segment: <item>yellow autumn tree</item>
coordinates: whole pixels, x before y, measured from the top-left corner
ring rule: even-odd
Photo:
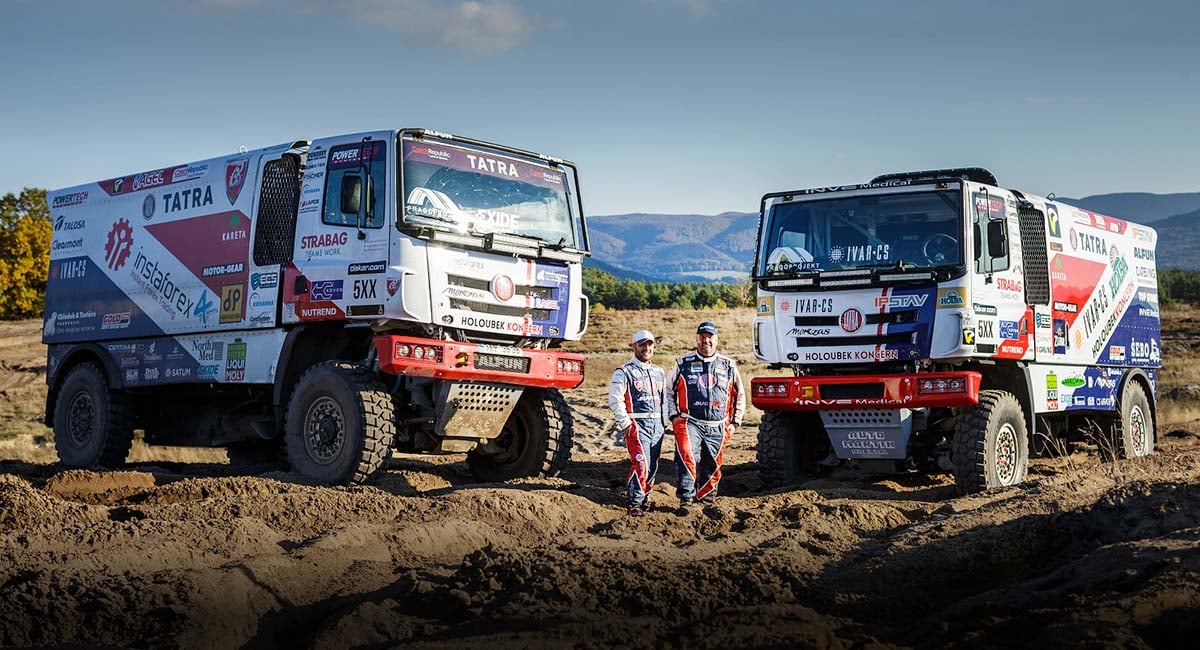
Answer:
[[[41,316],[44,304],[52,230],[51,218],[45,199],[47,190],[35,188],[24,188],[19,196],[9,193],[0,198],[0,320]]]

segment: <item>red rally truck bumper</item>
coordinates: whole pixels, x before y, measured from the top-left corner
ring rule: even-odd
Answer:
[[[429,377],[454,381],[470,381],[500,383],[543,388],[575,388],[584,381],[584,356],[579,354],[466,343],[392,335],[377,335],[374,340],[381,371],[387,374]]]
[[[775,377],[756,377],[751,380],[751,399],[754,406],[762,410],[791,411],[867,408],[908,408],[970,406],[978,403],[982,374],[972,371],[909,374]]]

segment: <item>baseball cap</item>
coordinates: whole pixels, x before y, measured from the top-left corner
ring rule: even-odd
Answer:
[[[632,335],[631,339],[631,343],[637,343],[641,341],[648,340],[655,341],[655,336],[648,330],[639,330]]]
[[[716,325],[710,321],[705,321],[699,325],[697,330],[697,334],[703,333],[717,335],[717,330]]]

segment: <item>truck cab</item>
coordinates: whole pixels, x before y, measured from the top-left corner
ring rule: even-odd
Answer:
[[[1077,429],[1086,417],[1112,427],[1139,408],[1144,426],[1137,440],[1120,442],[1138,456],[1152,449],[1152,409],[1155,372],[1162,358],[1148,353],[1134,357],[1123,349],[1158,350],[1159,336],[1152,230],[999,186],[990,171],[970,168],[886,175],[864,184],[773,193],[763,197],[755,273],[759,293],[753,340],[756,355],[776,369],[791,370],[792,378],[756,378],[751,382],[753,403],[766,411],[759,454],[769,480],[781,482],[846,460],[875,470],[911,466],[952,470],[964,492],[1016,483],[1024,477],[1034,432],[1058,435]],[[1138,404],[1121,406],[1126,396]]]
[[[576,166],[559,158],[425,129],[400,129],[304,140],[61,190],[50,197],[83,197],[57,203],[87,231],[67,257],[52,255],[44,339],[49,346],[47,422],[57,427],[92,429],[91,433],[62,437],[67,464],[115,463],[128,428],[145,428],[148,441],[164,444],[278,447],[284,443],[292,468],[333,484],[365,480],[393,447],[415,451],[468,452],[472,469],[484,480],[559,471],[569,455],[571,417],[558,389],[576,387],[583,380],[583,357],[555,350],[564,340],[578,340],[587,328],[587,301],[582,292],[581,264],[589,247]],[[117,398],[127,405],[127,423],[66,422],[74,412],[60,400],[65,390],[94,404]],[[69,381],[72,372],[88,374],[89,381]]]

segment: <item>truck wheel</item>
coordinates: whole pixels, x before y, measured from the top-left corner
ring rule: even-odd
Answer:
[[[395,433],[393,402],[386,388],[374,374],[362,366],[344,362],[326,362],[312,366],[299,380],[293,392],[288,408],[284,438],[287,458],[292,470],[329,485],[342,485],[365,482],[379,469],[390,450]]]
[[[476,479],[483,482],[500,482],[521,477],[546,477],[557,476],[570,460],[573,431],[573,417],[565,400],[557,389],[526,389],[492,447],[500,448],[498,452],[486,454],[474,450],[468,454],[467,463]]]
[[[1028,436],[1023,411],[1015,396],[1008,392],[997,390],[985,390],[980,393],[979,403],[959,415],[953,440],[953,472],[958,489],[963,494],[979,492],[989,488],[1014,485],[1025,480],[1028,467]]]
[[[63,464],[70,467],[88,467],[92,466],[117,467],[124,463],[132,444],[133,432],[128,403],[123,392],[110,390],[103,372],[93,363],[83,363],[71,369],[60,388],[55,407],[54,436],[57,455]]]
[[[1138,382],[1130,381],[1122,392],[1120,416],[1113,419],[1114,437],[1113,441],[1117,452],[1123,458],[1134,458],[1146,456],[1153,452],[1155,444],[1155,424],[1149,401],[1143,388]]]
[[[830,454],[830,447],[818,415],[814,412],[765,411],[759,427],[756,452],[760,478],[766,488],[774,488],[794,484],[806,478],[818,476],[825,468],[817,462]]]

